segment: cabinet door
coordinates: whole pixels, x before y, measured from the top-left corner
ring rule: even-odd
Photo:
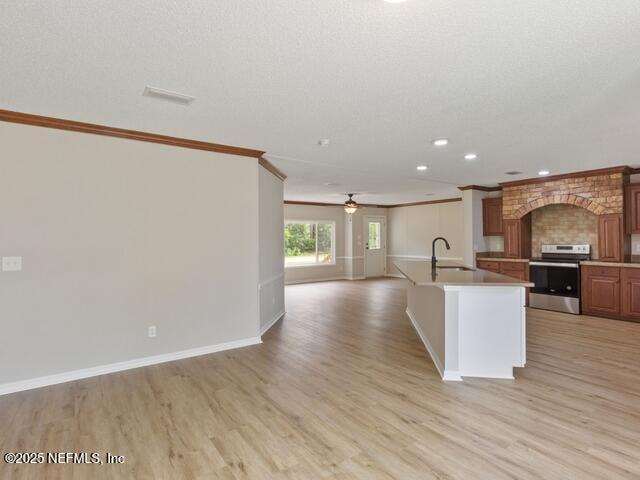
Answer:
[[[520,236],[519,220],[504,220],[503,224],[504,232],[504,256],[510,258],[519,258],[520,244],[521,241]]]
[[[623,214],[608,214],[599,216],[599,243],[598,247],[599,251],[599,259],[605,261],[622,262],[624,254],[625,236],[624,231],[623,218]]]
[[[627,185],[625,192],[625,211],[627,215],[625,232],[632,234],[636,234],[640,233],[640,184]]]
[[[483,199],[483,235],[488,236],[499,235],[503,235],[502,210],[502,198],[487,198]]]
[[[584,313],[590,313],[616,316],[620,315],[621,309],[620,276],[620,269],[616,267],[588,267],[584,266],[582,273],[582,281],[583,309]]]
[[[622,300],[622,315],[627,319],[636,321],[640,321],[640,269],[632,268],[621,268]]]

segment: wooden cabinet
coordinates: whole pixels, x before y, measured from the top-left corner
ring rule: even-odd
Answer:
[[[503,219],[504,241],[504,256],[508,258],[529,258],[531,255],[531,215],[529,214],[520,219]]]
[[[621,311],[623,317],[629,320],[640,321],[640,268],[622,268],[621,271],[622,298]]]
[[[514,262],[504,261],[500,263],[500,273],[512,277],[516,278],[523,281],[527,281],[529,279],[529,275],[528,262]]]
[[[483,236],[490,236],[503,235],[502,204],[502,197],[497,197],[493,198],[483,198]]]
[[[477,268],[490,271],[496,273],[500,273],[500,263],[502,262],[496,261],[477,260]]]
[[[529,279],[528,262],[519,262],[507,261],[496,259],[498,260],[477,260],[477,268],[490,271],[495,273],[499,273],[525,281]]]
[[[582,266],[582,311],[586,314],[598,314],[603,315],[620,316],[621,310],[620,267],[587,266]]]
[[[492,261],[488,260],[477,260],[477,268],[487,270],[495,273],[499,273],[524,281],[529,281],[529,262],[518,262],[499,260]],[[529,305],[529,292],[527,288],[526,295],[526,304]]]
[[[603,261],[620,262],[624,260],[625,253],[628,253],[630,239],[625,235],[624,228],[624,220],[622,214],[606,214],[598,216],[598,240],[599,260]]]
[[[625,211],[626,215],[625,222],[625,232],[628,234],[640,234],[640,184],[632,184],[625,187]]]

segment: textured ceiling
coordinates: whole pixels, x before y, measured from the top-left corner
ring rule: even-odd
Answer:
[[[557,173],[640,162],[640,3],[636,0],[520,0],[410,0],[396,5],[377,0],[300,0],[94,1],[42,0],[0,2],[0,108],[267,150],[270,159],[287,174],[286,199],[340,202],[344,191],[367,192],[356,199],[366,203],[397,203],[458,195],[456,185],[487,184],[533,176],[543,167]],[[146,84],[195,96],[195,102],[188,107],[141,96]],[[450,137],[450,147],[434,149],[430,139]],[[478,152],[479,159],[470,163],[461,158],[468,151]],[[331,145],[323,148],[317,145],[319,138],[331,138]],[[521,177],[505,176],[508,169],[525,172]],[[431,166],[424,174],[414,170],[419,163]]]

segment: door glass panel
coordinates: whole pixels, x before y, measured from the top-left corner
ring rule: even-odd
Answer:
[[[368,242],[369,250],[377,250],[381,249],[381,222],[369,222]]]

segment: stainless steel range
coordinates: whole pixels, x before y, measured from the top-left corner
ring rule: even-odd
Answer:
[[[529,303],[531,307],[576,314],[580,314],[580,261],[590,259],[590,245],[543,245],[541,250],[542,258],[535,258],[530,261],[530,280],[535,286],[530,289]]]

